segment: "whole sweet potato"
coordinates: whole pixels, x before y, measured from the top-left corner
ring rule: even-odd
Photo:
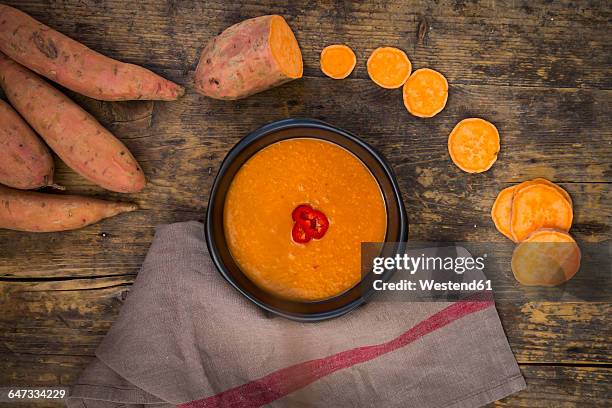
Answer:
[[[92,198],[72,195],[59,195],[17,190],[0,186],[0,228],[33,232],[51,232],[77,229],[121,213],[133,211],[138,208],[135,204],[106,201]]]
[[[243,98],[301,77],[303,73],[303,63],[300,49],[293,33],[283,17],[276,15],[267,15],[243,21],[228,28],[219,35],[211,40],[202,52],[195,74],[195,87],[198,92],[211,98],[233,100]]]
[[[12,107],[0,99],[0,184],[20,189],[34,189],[53,184],[54,163],[53,159],[48,149],[45,145]]]
[[[52,29],[19,10],[6,5],[0,5],[0,50],[14,60],[36,72],[76,92],[95,99],[112,101],[117,100],[175,100],[184,93],[184,88],[142,67],[133,64],[123,63],[100,54],[80,43]]]
[[[145,185],[145,178],[141,168],[125,146],[83,109],[40,77],[0,53],[0,85],[14,107],[69,167],[95,184],[112,191],[127,193],[140,191]]]

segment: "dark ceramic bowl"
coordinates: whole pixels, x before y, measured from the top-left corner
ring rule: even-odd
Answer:
[[[387,221],[386,242],[406,242],[408,226],[406,213],[393,171],[380,154],[367,144],[352,134],[323,122],[309,119],[286,119],[266,125],[250,133],[236,144],[226,156],[216,177],[210,195],[206,220],[206,239],[210,254],[221,275],[235,288],[255,304],[268,311],[297,321],[318,321],[340,316],[363,304],[373,292],[372,283],[374,279],[389,280],[390,273],[379,275],[365,273],[360,283],[347,291],[327,300],[308,302],[293,301],[279,298],[261,289],[248,279],[235,262],[230,253],[224,233],[223,216],[225,198],[230,185],[236,173],[247,160],[264,147],[281,140],[304,137],[322,139],[336,144],[351,152],[365,164],[378,182],[386,203]]]

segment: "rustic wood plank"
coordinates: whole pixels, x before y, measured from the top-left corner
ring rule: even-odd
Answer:
[[[197,62],[198,53],[208,40],[228,26],[244,19],[265,14],[277,13],[286,16],[295,31],[303,51],[307,75],[318,75],[318,56],[323,47],[329,43],[344,42],[355,48],[359,61],[354,77],[366,78],[365,61],[374,48],[384,45],[400,46],[408,52],[417,68],[427,66],[438,68],[454,83],[509,85],[549,85],[565,87],[611,87],[609,71],[611,44],[607,41],[608,25],[612,10],[609,2],[596,1],[587,5],[577,5],[570,0],[551,2],[510,2],[481,0],[473,1],[444,0],[435,2],[417,1],[346,2],[326,1],[304,3],[287,0],[277,2],[259,1],[230,2],[218,0],[203,3],[195,1],[170,2],[142,1],[135,7],[128,7],[120,0],[55,2],[52,7],[34,0],[13,0],[13,4],[51,26],[105,54],[131,62],[159,69],[171,67],[182,72],[170,77],[186,83]],[[424,44],[417,44],[418,24],[425,17],[430,28]]]
[[[611,390],[612,372],[611,368],[571,367],[556,367],[521,365],[521,371],[527,382],[527,389],[490,405],[490,407],[515,407],[538,408],[550,407],[561,408],[604,407],[609,406],[609,398]]]
[[[133,281],[134,276],[118,276],[98,279],[77,279],[43,282],[20,282],[4,283],[0,288],[0,309],[4,311],[0,319],[0,352],[33,355],[92,355],[117,315]],[[607,339],[612,338],[612,327],[610,320],[612,305],[608,303],[573,302],[529,302],[520,304],[498,303],[498,309],[512,348],[519,363],[548,362],[579,364],[590,364],[612,363],[612,346]]]

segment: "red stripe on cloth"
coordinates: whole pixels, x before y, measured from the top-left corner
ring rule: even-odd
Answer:
[[[491,306],[494,302],[490,300],[485,300],[457,302],[434,314],[392,340],[381,344],[358,347],[319,359],[304,362],[284,368],[258,379],[227,390],[212,396],[178,405],[179,408],[253,408],[268,404],[321,378],[342,369],[371,360],[401,348],[422,337],[463,317]]]

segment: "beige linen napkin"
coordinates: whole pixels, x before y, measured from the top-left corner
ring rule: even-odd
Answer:
[[[160,226],[144,263],[117,320],[96,352],[97,357],[77,381],[67,402],[69,408],[158,407],[202,408],[207,407],[434,407],[460,408],[481,406],[525,388],[525,383],[510,349],[492,302],[425,303],[371,302],[342,317],[318,323],[300,323],[281,318],[270,318],[231,287],[216,270],[207,252],[203,225],[196,221]]]

